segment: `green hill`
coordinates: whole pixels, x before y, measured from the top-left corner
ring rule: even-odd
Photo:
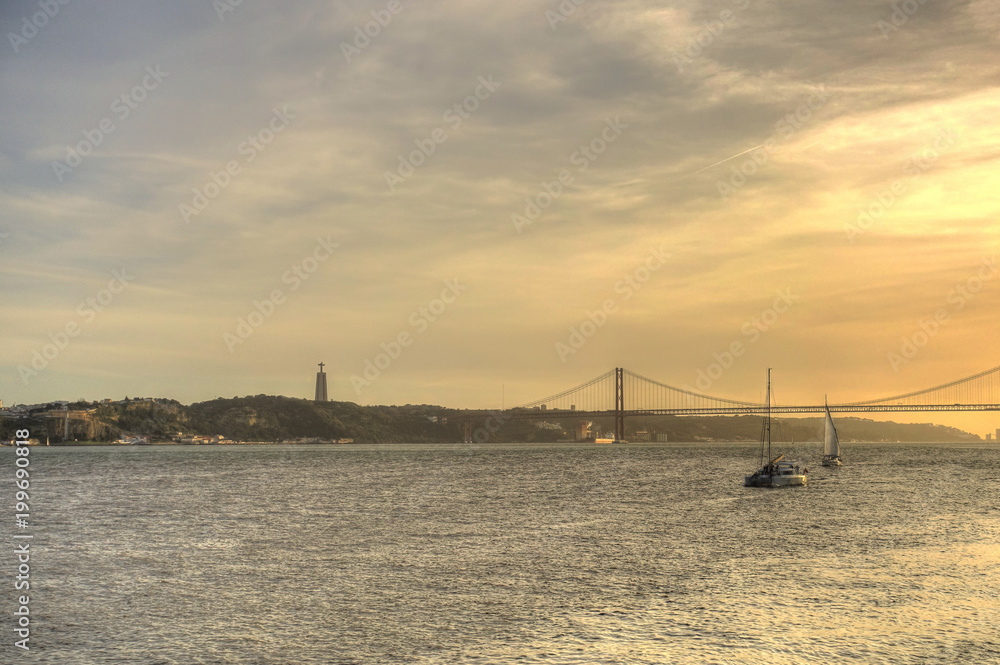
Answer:
[[[70,420],[69,440],[113,441],[125,436],[145,435],[152,441],[167,441],[178,436],[222,436],[230,440],[272,442],[306,438],[326,440],[351,439],[358,443],[431,442],[462,442],[465,433],[464,422],[470,421],[475,442],[545,442],[572,439],[580,418],[556,411],[546,414],[545,420],[509,420],[487,430],[484,413],[449,409],[433,405],[363,406],[348,402],[317,403],[304,399],[263,395],[227,399],[217,399],[185,406],[175,400],[143,398],[110,403],[78,402],[67,407],[78,416]],[[645,431],[649,439],[676,442],[703,441],[756,441],[760,435],[761,419],[755,416],[705,417],[656,416],[627,418],[627,438],[637,442]],[[954,428],[928,424],[903,424],[844,417],[836,418],[841,441],[963,442],[980,440],[978,436]],[[55,404],[38,408],[28,419],[0,418],[0,438],[11,439],[16,428],[28,426],[36,438],[49,437],[54,444],[62,441],[63,419],[42,417],[42,412],[62,409]],[[823,435],[823,418],[775,419],[771,437],[776,441],[819,441]],[[613,430],[612,418],[595,419],[594,429],[606,433]]]

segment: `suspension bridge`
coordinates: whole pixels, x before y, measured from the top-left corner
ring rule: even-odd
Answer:
[[[827,408],[824,404],[798,405],[771,405],[712,396],[662,383],[622,368],[616,368],[567,390],[501,412],[504,419],[567,417],[591,418],[615,417],[615,440],[625,440],[624,420],[627,416],[652,415],[762,415],[770,409],[770,414],[821,413]],[[1000,411],[1000,366],[976,374],[926,389],[859,402],[829,404],[829,411],[843,413],[946,411]]]

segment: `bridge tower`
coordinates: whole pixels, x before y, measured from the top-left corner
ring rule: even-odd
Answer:
[[[615,368],[615,441],[625,441],[624,413],[624,383],[623,368]]]

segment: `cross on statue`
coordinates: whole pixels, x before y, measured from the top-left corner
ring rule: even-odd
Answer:
[[[323,372],[323,368],[325,364],[325,363],[322,362],[318,364],[320,368],[320,372],[322,373]]]

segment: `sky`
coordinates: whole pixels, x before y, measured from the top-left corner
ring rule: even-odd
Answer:
[[[621,366],[662,382],[732,399],[760,400],[768,367],[784,404],[858,401],[934,386],[1000,365],[998,267],[1000,123],[1000,11],[995,2],[845,0],[669,2],[626,0],[419,1],[225,0],[194,2],[17,0],[0,8],[0,262],[2,266],[0,396],[5,405],[77,398],[170,397],[184,402],[264,393],[312,398],[317,363],[326,362],[330,398],[364,404],[438,404],[460,408],[493,408],[530,402]],[[894,420],[953,424],[983,434],[1000,426],[995,414],[892,414]]]

